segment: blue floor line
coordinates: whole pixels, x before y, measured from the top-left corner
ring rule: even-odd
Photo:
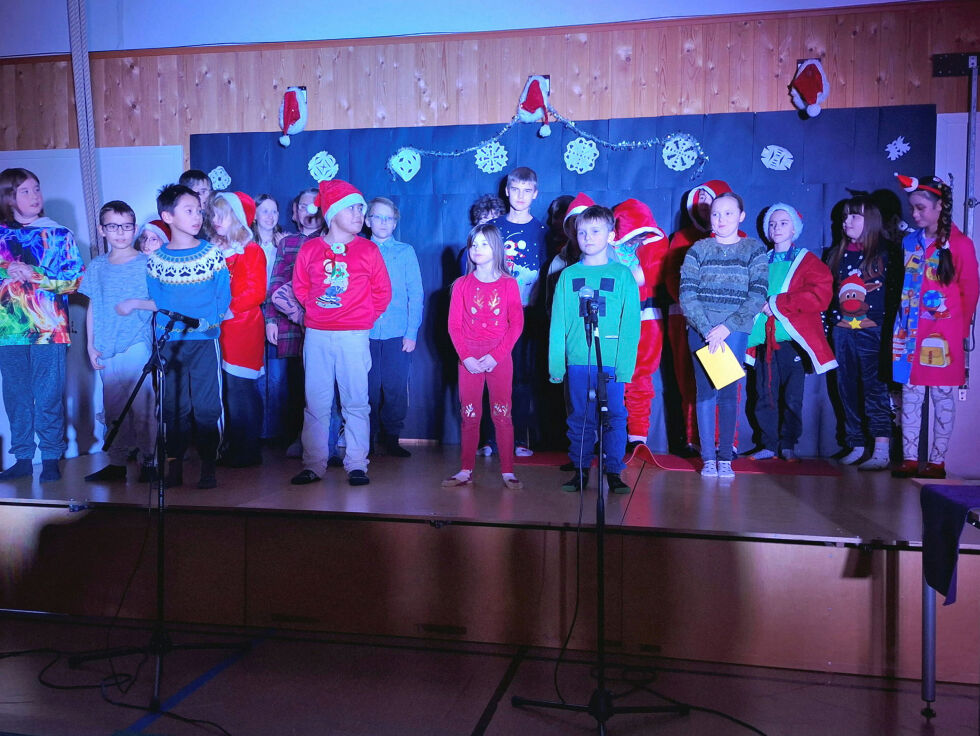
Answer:
[[[240,651],[224,660],[191,682],[161,704],[160,709],[162,713],[149,713],[142,717],[128,728],[125,733],[139,733],[162,717],[164,712],[168,711],[209,682],[226,669],[244,657],[246,653],[266,639],[270,632],[266,632],[249,642],[249,647]]]

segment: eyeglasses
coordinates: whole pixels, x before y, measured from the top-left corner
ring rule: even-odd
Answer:
[[[105,231],[109,233],[115,233],[119,231],[129,233],[134,231],[136,227],[134,223],[127,223],[121,224],[113,223],[109,223],[102,226]]]
[[[397,218],[393,216],[379,215],[370,215],[368,219],[375,221],[373,222],[383,223],[396,222]]]

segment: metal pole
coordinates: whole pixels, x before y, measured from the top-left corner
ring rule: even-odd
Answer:
[[[922,582],[922,682],[921,690],[922,699],[926,704],[920,713],[929,719],[936,716],[932,706],[935,701],[936,669],[936,591],[929,586],[923,573]]]
[[[971,55],[968,59],[968,65],[970,72],[970,90],[969,94],[966,169],[966,186],[964,194],[964,233],[972,240],[974,225],[974,210],[978,203],[974,196],[975,174],[976,119],[977,98],[978,90],[978,55]]]

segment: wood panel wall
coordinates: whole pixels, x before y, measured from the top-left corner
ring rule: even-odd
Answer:
[[[935,103],[939,112],[966,111],[966,78],[933,79],[931,54],[980,50],[980,19],[975,2],[949,0],[821,11],[772,13],[677,21],[614,24],[588,27],[427,37],[377,39],[91,54],[91,71],[98,146],[183,145],[186,152],[191,133],[275,131],[281,95],[288,85],[306,84],[310,100],[308,129],[416,126],[505,122],[512,116],[527,74],[551,74],[554,106],[572,120],[793,109],[786,90],[799,58],[820,57],[833,86],[827,108]],[[0,60],[0,150],[75,147],[77,143],[69,57]]]

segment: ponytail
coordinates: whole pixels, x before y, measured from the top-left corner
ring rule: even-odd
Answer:
[[[939,250],[939,260],[936,271],[938,281],[944,285],[949,285],[955,277],[955,268],[949,246],[949,240],[952,228],[952,189],[943,181],[940,187],[942,193],[941,202],[941,210],[937,230],[936,243]]]

